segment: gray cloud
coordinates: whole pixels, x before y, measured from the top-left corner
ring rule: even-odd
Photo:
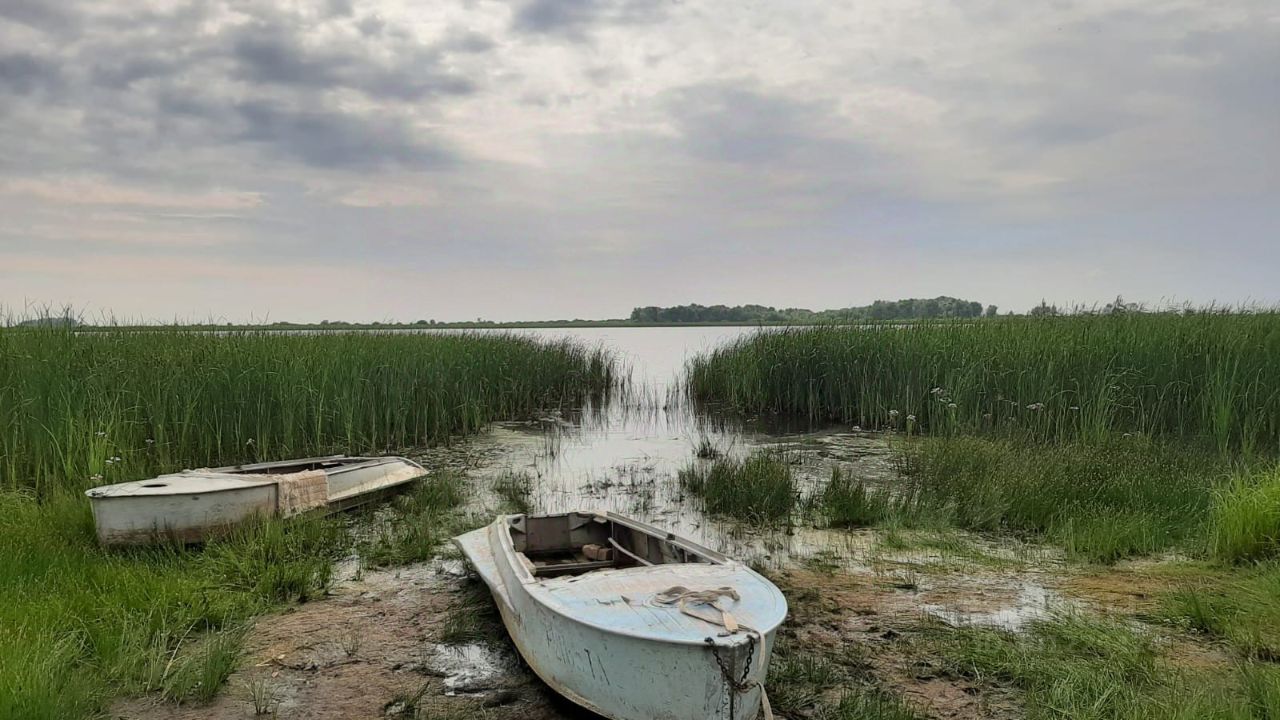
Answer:
[[[236,64],[235,77],[251,83],[287,85],[314,91],[343,87],[375,97],[412,101],[435,95],[464,95],[475,91],[475,85],[468,79],[442,71],[440,51],[435,48],[411,46],[399,53],[392,63],[385,64],[373,59],[367,49],[363,53],[354,48],[326,46],[312,49],[304,45],[294,29],[285,23],[257,23],[228,34],[226,51]]]
[[[670,0],[527,0],[518,6],[513,15],[513,26],[517,31],[557,35],[580,39],[594,26],[602,24],[627,25],[653,23],[663,18],[670,4]]]
[[[420,140],[404,122],[376,117],[359,117],[326,109],[309,110],[287,108],[275,103],[258,101],[238,104],[233,108],[241,128],[233,137],[253,143],[260,143],[277,152],[317,167],[358,169],[392,165],[421,169],[441,167],[452,163],[455,159],[451,152]]]
[[[50,60],[27,53],[14,53],[0,56],[0,91],[6,91],[18,95],[27,95],[42,90],[53,90],[61,81],[61,72],[56,63]]]
[[[830,306],[903,295],[968,294],[1007,307],[1128,295],[1151,301],[1170,289],[1198,299],[1272,296],[1280,253],[1274,238],[1280,204],[1280,23],[1269,0],[1215,4],[1145,0],[1027,6],[989,0],[954,5],[920,0],[872,0],[868,3],[639,0],[450,0],[428,5],[380,0],[197,0],[191,3],[0,0],[0,294],[95,303],[131,312],[268,311],[283,319],[341,315],[532,316],[624,314],[632,304],[702,301]],[[299,258],[368,278],[361,313],[288,284]],[[97,281],[101,265],[145,278],[217,269],[207,293],[177,282],[161,294],[146,282]]]

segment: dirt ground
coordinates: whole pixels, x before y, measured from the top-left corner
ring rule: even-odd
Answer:
[[[112,717],[133,720],[226,720],[257,717],[327,720],[397,717],[438,718],[519,718],[523,720],[565,720],[584,717],[550,694],[526,670],[500,666],[515,659],[500,655],[484,677],[468,677],[468,661],[436,650],[451,609],[463,594],[465,581],[452,564],[437,562],[389,570],[370,571],[339,583],[328,597],[259,619],[250,633],[241,669],[233,674],[217,697],[208,704],[178,706],[152,698],[127,700],[114,707]],[[465,686],[448,695],[454,683]]]

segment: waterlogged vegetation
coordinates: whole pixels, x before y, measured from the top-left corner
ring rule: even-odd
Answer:
[[[431,559],[447,536],[488,519],[466,514],[479,497],[491,511],[561,509],[586,497],[665,523],[724,528],[787,592],[792,612],[773,657],[768,688],[778,717],[847,720],[928,718],[1276,718],[1280,693],[1280,473],[1277,316],[1208,314],[973,319],[906,326],[763,331],[692,362],[685,389],[695,408],[730,411],[662,444],[651,433],[613,433],[606,463],[625,483],[567,456],[581,443],[561,414],[539,412],[601,399],[619,380],[608,355],[578,345],[490,335],[219,336],[165,331],[149,351],[140,332],[79,337],[50,327],[0,333],[1,554],[19,559],[0,575],[0,717],[92,716],[115,694],[154,693],[182,703],[207,699],[243,659],[245,627],[266,609],[316,598],[332,586],[333,560],[355,553],[368,570]],[[567,433],[545,444],[508,431],[499,441],[547,455],[546,464],[515,455],[472,476],[473,449],[456,448],[466,460],[375,512],[357,518],[257,525],[205,547],[104,552],[93,546],[90,519],[77,491],[101,477],[114,482],[178,467],[322,452],[378,452],[443,442],[499,417],[555,417],[539,431]],[[431,642],[503,649],[507,642],[482,586],[469,582],[447,602],[428,603],[440,621]],[[836,429],[763,439],[723,431],[734,415],[840,423]],[[425,717],[443,716],[438,681],[428,678],[397,705]],[[519,717],[520,705],[494,710],[472,697],[454,704],[474,717]],[[645,453],[675,447],[671,463],[619,461],[631,446]],[[704,523],[697,510],[733,522]]]
[[[609,392],[616,381],[613,360],[604,352],[575,344],[501,335],[435,335],[208,333],[162,330],[78,334],[66,326],[0,329],[0,558],[0,717],[57,719],[98,716],[114,696],[156,693],[174,702],[207,701],[239,663],[244,635],[254,617],[281,604],[304,602],[323,594],[331,584],[334,561],[356,550],[369,567],[429,559],[457,525],[456,508],[466,490],[458,474],[436,473],[385,509],[358,521],[314,518],[249,524],[198,548],[169,545],[127,550],[99,549],[83,488],[194,467],[338,452],[375,453],[426,446],[480,429],[493,419],[524,417],[550,408],[575,407]]]
[[[723,515],[754,523],[765,524],[774,523],[787,519],[796,504],[798,494],[795,480],[786,457],[766,452],[756,452],[745,458],[722,457],[709,461],[695,462],[679,473],[678,480],[682,487],[702,500],[706,512],[715,515]]]

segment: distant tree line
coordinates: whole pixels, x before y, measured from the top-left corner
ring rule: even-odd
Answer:
[[[632,322],[643,323],[787,322],[804,323],[870,320],[896,320],[942,318],[976,318],[985,314],[993,316],[998,311],[995,306],[984,307],[981,303],[945,296],[933,298],[917,298],[897,300],[878,300],[869,305],[818,311],[801,308],[778,308],[754,304],[733,306],[719,305],[706,306],[694,304],[667,307],[651,306],[634,308],[629,318]]]

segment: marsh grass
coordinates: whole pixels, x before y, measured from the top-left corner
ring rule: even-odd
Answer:
[[[1280,564],[1270,563],[1245,571],[1237,571],[1233,576],[1190,583],[1168,594],[1162,601],[1162,614],[1166,618],[1200,632],[1226,640],[1243,657],[1274,662],[1280,661]]]
[[[508,511],[515,513],[527,513],[531,511],[533,492],[533,477],[528,473],[508,470],[501,473],[493,480],[491,488],[494,492],[504,503]]]
[[[762,331],[691,361],[685,390],[695,401],[752,414],[779,414],[879,428],[942,434],[979,433],[1031,439],[1099,441],[1124,433],[1195,439],[1223,450],[1269,453],[1280,451],[1280,342],[1280,313],[1248,314],[1204,313],[1188,316],[1142,314],[1048,318],[1015,318],[961,322],[924,322],[903,326],[825,327]]]
[[[819,503],[830,525],[834,527],[867,527],[882,523],[897,515],[894,499],[888,490],[868,489],[863,481],[855,479],[852,474],[838,466],[833,466],[830,479],[820,495]]]
[[[1228,563],[1238,563],[1268,559],[1280,556],[1280,467],[1253,474],[1241,473],[1218,491],[1210,513],[1208,543],[1209,554],[1217,560]]]
[[[1280,710],[1280,669],[1268,664],[1249,662],[1222,670],[1185,668],[1161,654],[1154,637],[1122,621],[1073,613],[1063,613],[1035,623],[1023,633],[975,627],[935,628],[924,640],[942,659],[948,672],[980,682],[1013,685],[1023,696],[1025,716],[1030,720],[1190,720],[1197,718],[1228,720],[1271,720]]]
[[[961,528],[980,531],[1004,531],[1047,538],[1063,545],[1071,556],[1085,561],[1106,562],[1200,541],[1217,486],[1226,473],[1218,456],[1187,446],[1166,444],[1143,438],[1117,438],[1096,443],[1047,444],[973,437],[915,439],[899,447],[898,464],[907,486],[902,490],[904,514],[935,517]]]
[[[206,699],[234,667],[244,624],[256,614],[279,603],[303,601],[323,591],[331,579],[331,564],[345,545],[343,529],[335,520],[313,519],[252,524],[207,544],[203,549],[168,546],[109,552],[96,546],[89,509],[81,497],[53,494],[40,501],[17,493],[0,493],[0,607],[0,717],[67,718],[91,716],[111,695],[153,692],[181,701]]]
[[[452,512],[465,501],[467,494],[465,479],[461,474],[451,471],[442,471],[431,474],[415,483],[409,491],[395,498],[386,512],[378,512],[373,519],[374,530],[363,535],[357,543],[357,550],[364,567],[380,567],[423,561],[435,557],[448,539],[463,527],[465,519]]]
[[[782,640],[774,648],[768,675],[768,690],[774,710],[784,717],[811,717],[820,720],[920,720],[921,716],[898,697],[876,684],[863,657],[851,650],[842,654],[822,654],[801,648],[792,642]]]
[[[774,523],[788,519],[797,502],[798,488],[787,459],[774,453],[758,451],[744,458],[723,457],[712,461],[696,461],[678,473],[678,480],[684,489],[703,500],[706,512],[716,515],[723,515],[750,522],[763,523]]]
[[[359,333],[276,334],[261,332],[202,333],[173,329],[79,333],[60,328],[0,329],[0,488],[31,489],[41,496],[55,488],[81,489],[180,469],[328,453],[371,453],[443,442],[453,435],[478,430],[492,420],[524,417],[550,407],[576,406],[615,387],[614,362],[603,350],[591,350],[569,341],[553,342],[500,333],[397,334]]]
[[[98,548],[84,488],[193,467],[329,453],[377,453],[441,442],[456,434],[477,430],[493,419],[526,416],[542,409],[603,400],[615,386],[614,363],[604,351],[501,334],[332,334],[288,335],[259,332],[204,333],[170,329],[78,333],[64,327],[0,328],[0,663],[0,717],[60,719],[96,716],[115,696],[156,692],[180,702],[207,700],[236,665],[244,626],[256,615],[282,603],[306,601],[324,592],[331,582],[333,561],[350,550],[351,539],[339,519],[308,518],[247,524],[198,548],[170,545],[115,551]],[[446,511],[462,497],[459,477],[433,476],[397,501],[390,522],[362,541],[367,563],[388,564],[425,559],[437,552],[458,518]]]

